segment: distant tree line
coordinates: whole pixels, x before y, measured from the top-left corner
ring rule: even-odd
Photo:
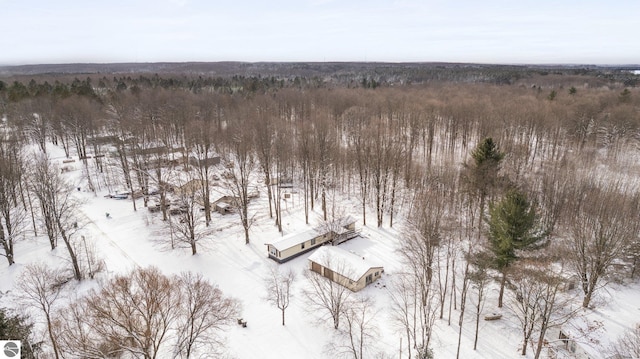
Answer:
[[[31,235],[45,233],[53,250],[61,238],[69,258],[71,277],[81,281],[90,276],[98,262],[83,246],[77,233],[83,222],[74,219],[73,185],[64,181],[63,169],[47,162],[47,144],[53,143],[63,148],[67,157],[78,156],[83,184],[91,192],[126,187],[134,210],[150,206],[149,197],[158,196],[161,215],[170,230],[170,248],[189,248],[194,255],[215,226],[210,189],[216,184],[228,190],[247,245],[251,243],[251,228],[260,212],[282,232],[284,197],[278,182],[296,185],[307,224],[320,212],[322,222],[331,222],[347,206],[362,219],[361,225],[401,228],[400,250],[406,269],[391,286],[394,320],[401,329],[405,353],[419,357],[429,357],[434,323],[441,320],[457,328],[459,356],[463,327],[471,314],[475,322],[474,350],[482,338],[478,328],[488,285],[494,280],[499,284],[498,307],[507,306],[520,319],[523,356],[529,347],[540,357],[546,331],[563,323],[577,312],[572,307],[592,307],[594,293],[615,277],[636,281],[640,255],[637,221],[640,203],[634,177],[640,138],[640,92],[625,82],[593,76],[590,70],[566,70],[468,67],[444,66],[428,78],[442,77],[436,81],[392,86],[381,76],[344,75],[351,83],[340,85],[315,79],[238,76],[218,79],[183,76],[105,76],[48,84],[48,80],[4,83],[0,87],[3,115],[0,134],[0,242],[9,266],[16,262],[14,246]],[[348,310],[329,310],[335,330],[366,331],[366,323],[352,321],[358,316],[369,319],[368,303],[354,300]],[[295,277],[273,273],[271,291],[287,290]],[[254,190],[268,193],[264,209],[251,203]],[[336,292],[320,280],[315,293],[307,293],[311,302],[324,291]],[[276,297],[275,304],[284,315],[289,295]],[[179,203],[179,214],[171,215],[170,196]],[[134,350],[114,341],[108,344],[134,354]],[[364,350],[340,349],[360,358]],[[180,187],[180,195],[169,194],[173,187]],[[201,212],[194,199],[203,199]],[[157,275],[139,272],[131,276]],[[36,155],[25,150],[29,144]]]

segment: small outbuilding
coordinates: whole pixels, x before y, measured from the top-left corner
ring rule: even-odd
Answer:
[[[354,292],[359,291],[380,278],[384,270],[383,266],[377,264],[355,254],[335,246],[323,246],[314,252],[309,258],[309,269],[349,289]]]
[[[222,196],[216,200],[211,203],[215,211],[223,215],[233,213],[234,209],[234,205],[239,199],[238,197],[230,196]]]

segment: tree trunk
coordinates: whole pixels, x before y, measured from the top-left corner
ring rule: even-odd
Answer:
[[[583,303],[582,304],[583,308],[588,308],[589,305],[592,297],[593,292],[593,288],[589,288],[583,299]]]
[[[11,242],[13,240],[5,238],[5,234],[4,231],[0,221],[0,243],[2,243],[5,254],[8,261],[8,265],[10,266],[14,264],[13,253],[13,246]]]
[[[282,325],[285,326],[285,309],[281,309],[282,315]]]
[[[307,166],[306,164],[303,164],[303,175],[304,197],[304,206],[305,220],[305,224],[309,224],[309,207],[308,190],[308,186],[307,177],[308,173]]]
[[[57,341],[53,332],[53,325],[50,318],[49,313],[46,313],[47,327],[49,336],[52,343],[52,345],[54,353],[54,357],[57,359],[61,356],[59,356],[59,351],[57,343]]]
[[[210,184],[208,167],[205,165],[204,171],[203,182],[202,180],[203,186],[203,197],[205,217],[205,221],[206,227],[209,227],[211,222],[211,212],[210,189]],[[209,161],[208,156],[204,161]]]
[[[50,216],[52,215],[45,213],[43,213],[45,225],[50,244],[52,250],[56,249],[57,243],[55,225]],[[43,212],[47,211],[46,208]]]
[[[536,349],[534,359],[539,359],[540,357],[544,342],[547,329],[547,325],[543,324],[540,333]]]
[[[22,185],[22,181],[19,182],[21,192],[24,193],[26,192],[28,201],[28,206],[29,208],[33,226],[34,236],[38,236],[37,226],[36,225],[35,216],[32,203],[30,191],[26,190],[23,189]],[[22,198],[23,204],[25,203],[24,197]],[[25,207],[26,209],[26,204]]]
[[[504,291],[506,283],[506,272],[504,271],[503,270],[502,274],[500,290],[499,292],[498,305],[499,308],[502,308],[503,304],[503,299]]]
[[[321,200],[322,200],[321,204],[323,213],[323,217],[324,221],[327,221],[327,215],[326,196],[326,190],[324,182],[324,176],[323,179],[321,196]]]
[[[363,198],[362,199],[362,208],[363,222],[363,226],[366,226],[366,195],[367,195],[366,191],[363,191],[362,194]]]
[[[66,233],[66,231],[62,229],[61,223],[57,223],[60,228],[60,233],[64,241],[69,253],[71,260],[74,272],[74,278],[79,281],[82,280],[82,274],[79,265],[76,253],[75,252]]]
[[[596,283],[597,283],[599,278],[599,274],[597,273],[593,273],[589,279],[587,286],[587,290],[585,292],[585,296],[583,300],[582,306],[587,309],[589,305],[592,298],[592,296],[595,290]]]
[[[267,185],[267,195],[269,203],[269,217],[272,218],[273,218],[273,211],[272,206],[273,198],[272,200],[271,180],[268,171],[265,173]]]
[[[484,290],[483,283],[478,283],[478,293],[476,309],[476,317],[474,343],[473,350],[477,350],[477,346],[479,334],[479,323],[480,319],[482,302],[483,298],[483,294]]]
[[[191,244],[192,254],[192,255],[196,255],[197,253],[197,249],[196,242],[194,238],[192,238],[190,244]]]

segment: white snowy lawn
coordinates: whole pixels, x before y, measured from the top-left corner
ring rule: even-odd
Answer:
[[[281,312],[267,302],[264,277],[276,263],[268,258],[265,244],[280,236],[274,223],[268,216],[266,192],[251,204],[250,212],[256,214],[256,222],[251,229],[251,244],[244,245],[244,234],[237,216],[214,214],[212,226],[219,229],[198,248],[199,254],[192,256],[189,249],[166,250],[158,243],[158,239],[169,234],[161,222],[161,213],[149,213],[140,199],[137,213],[133,211],[131,201],[104,198],[105,191],[94,194],[83,190],[76,194],[86,202],[78,216],[80,222],[86,222],[85,233],[87,240],[94,243],[107,268],[101,280],[113,274],[127,272],[136,267],[156,266],[167,275],[187,271],[200,272],[226,294],[240,299],[242,303],[242,317],[249,323],[246,328],[234,325],[226,332],[228,356],[238,358],[327,358],[326,345],[332,341],[335,333],[331,323],[319,321],[319,314],[309,311],[301,290],[306,284],[302,272],[307,269],[309,252],[279,266],[293,269],[297,274],[292,304],[286,312],[286,326],[281,326]],[[363,235],[339,246],[377,263],[383,263],[385,272],[380,280],[357,294],[372,297],[377,310],[376,321],[379,331],[374,346],[389,358],[406,357],[403,340],[403,354],[400,350],[402,332],[395,325],[391,316],[389,292],[393,277],[403,269],[396,249],[402,234],[394,228],[369,226],[363,227],[359,202],[354,198],[343,198],[339,205],[358,220],[357,225]],[[503,313],[503,318],[496,321],[481,321],[478,351],[472,351],[474,331],[474,308],[469,304],[463,331],[461,358],[518,358],[521,340],[517,321],[507,308],[496,309],[497,287],[491,285],[483,313]],[[602,356],[609,342],[640,321],[640,286],[611,286],[600,292],[596,309],[585,312],[590,321],[601,321],[604,327],[587,340],[592,352]],[[14,282],[26,264],[41,261],[64,266],[64,247],[52,252],[45,237],[27,239],[16,244],[16,264],[10,267],[0,261],[0,291],[14,291]],[[447,324],[447,308],[444,320],[437,320],[431,345],[436,358],[455,358],[458,332],[458,311],[452,311],[451,326]],[[295,195],[285,206],[283,226],[285,234],[299,232],[311,227],[305,225],[301,199]],[[64,155],[60,148],[51,147],[52,162],[60,163]],[[83,292],[97,283],[82,283],[75,289]],[[80,170],[68,173],[70,181],[79,181]],[[317,207],[310,217],[312,224],[317,223],[320,214]],[[1,306],[20,306],[9,302],[11,296],[3,296]],[[375,224],[375,214],[366,221]],[[475,300],[471,292],[470,303]]]

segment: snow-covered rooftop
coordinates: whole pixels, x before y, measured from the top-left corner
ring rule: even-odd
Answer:
[[[298,233],[294,233],[287,235],[276,241],[266,244],[270,245],[280,251],[285,250],[294,246],[306,242],[323,234],[315,229],[310,229],[303,232]]]
[[[364,258],[336,246],[324,246],[317,249],[309,258],[309,260],[319,264],[354,281],[358,281],[363,276],[372,268],[382,268],[381,265],[369,261]]]

